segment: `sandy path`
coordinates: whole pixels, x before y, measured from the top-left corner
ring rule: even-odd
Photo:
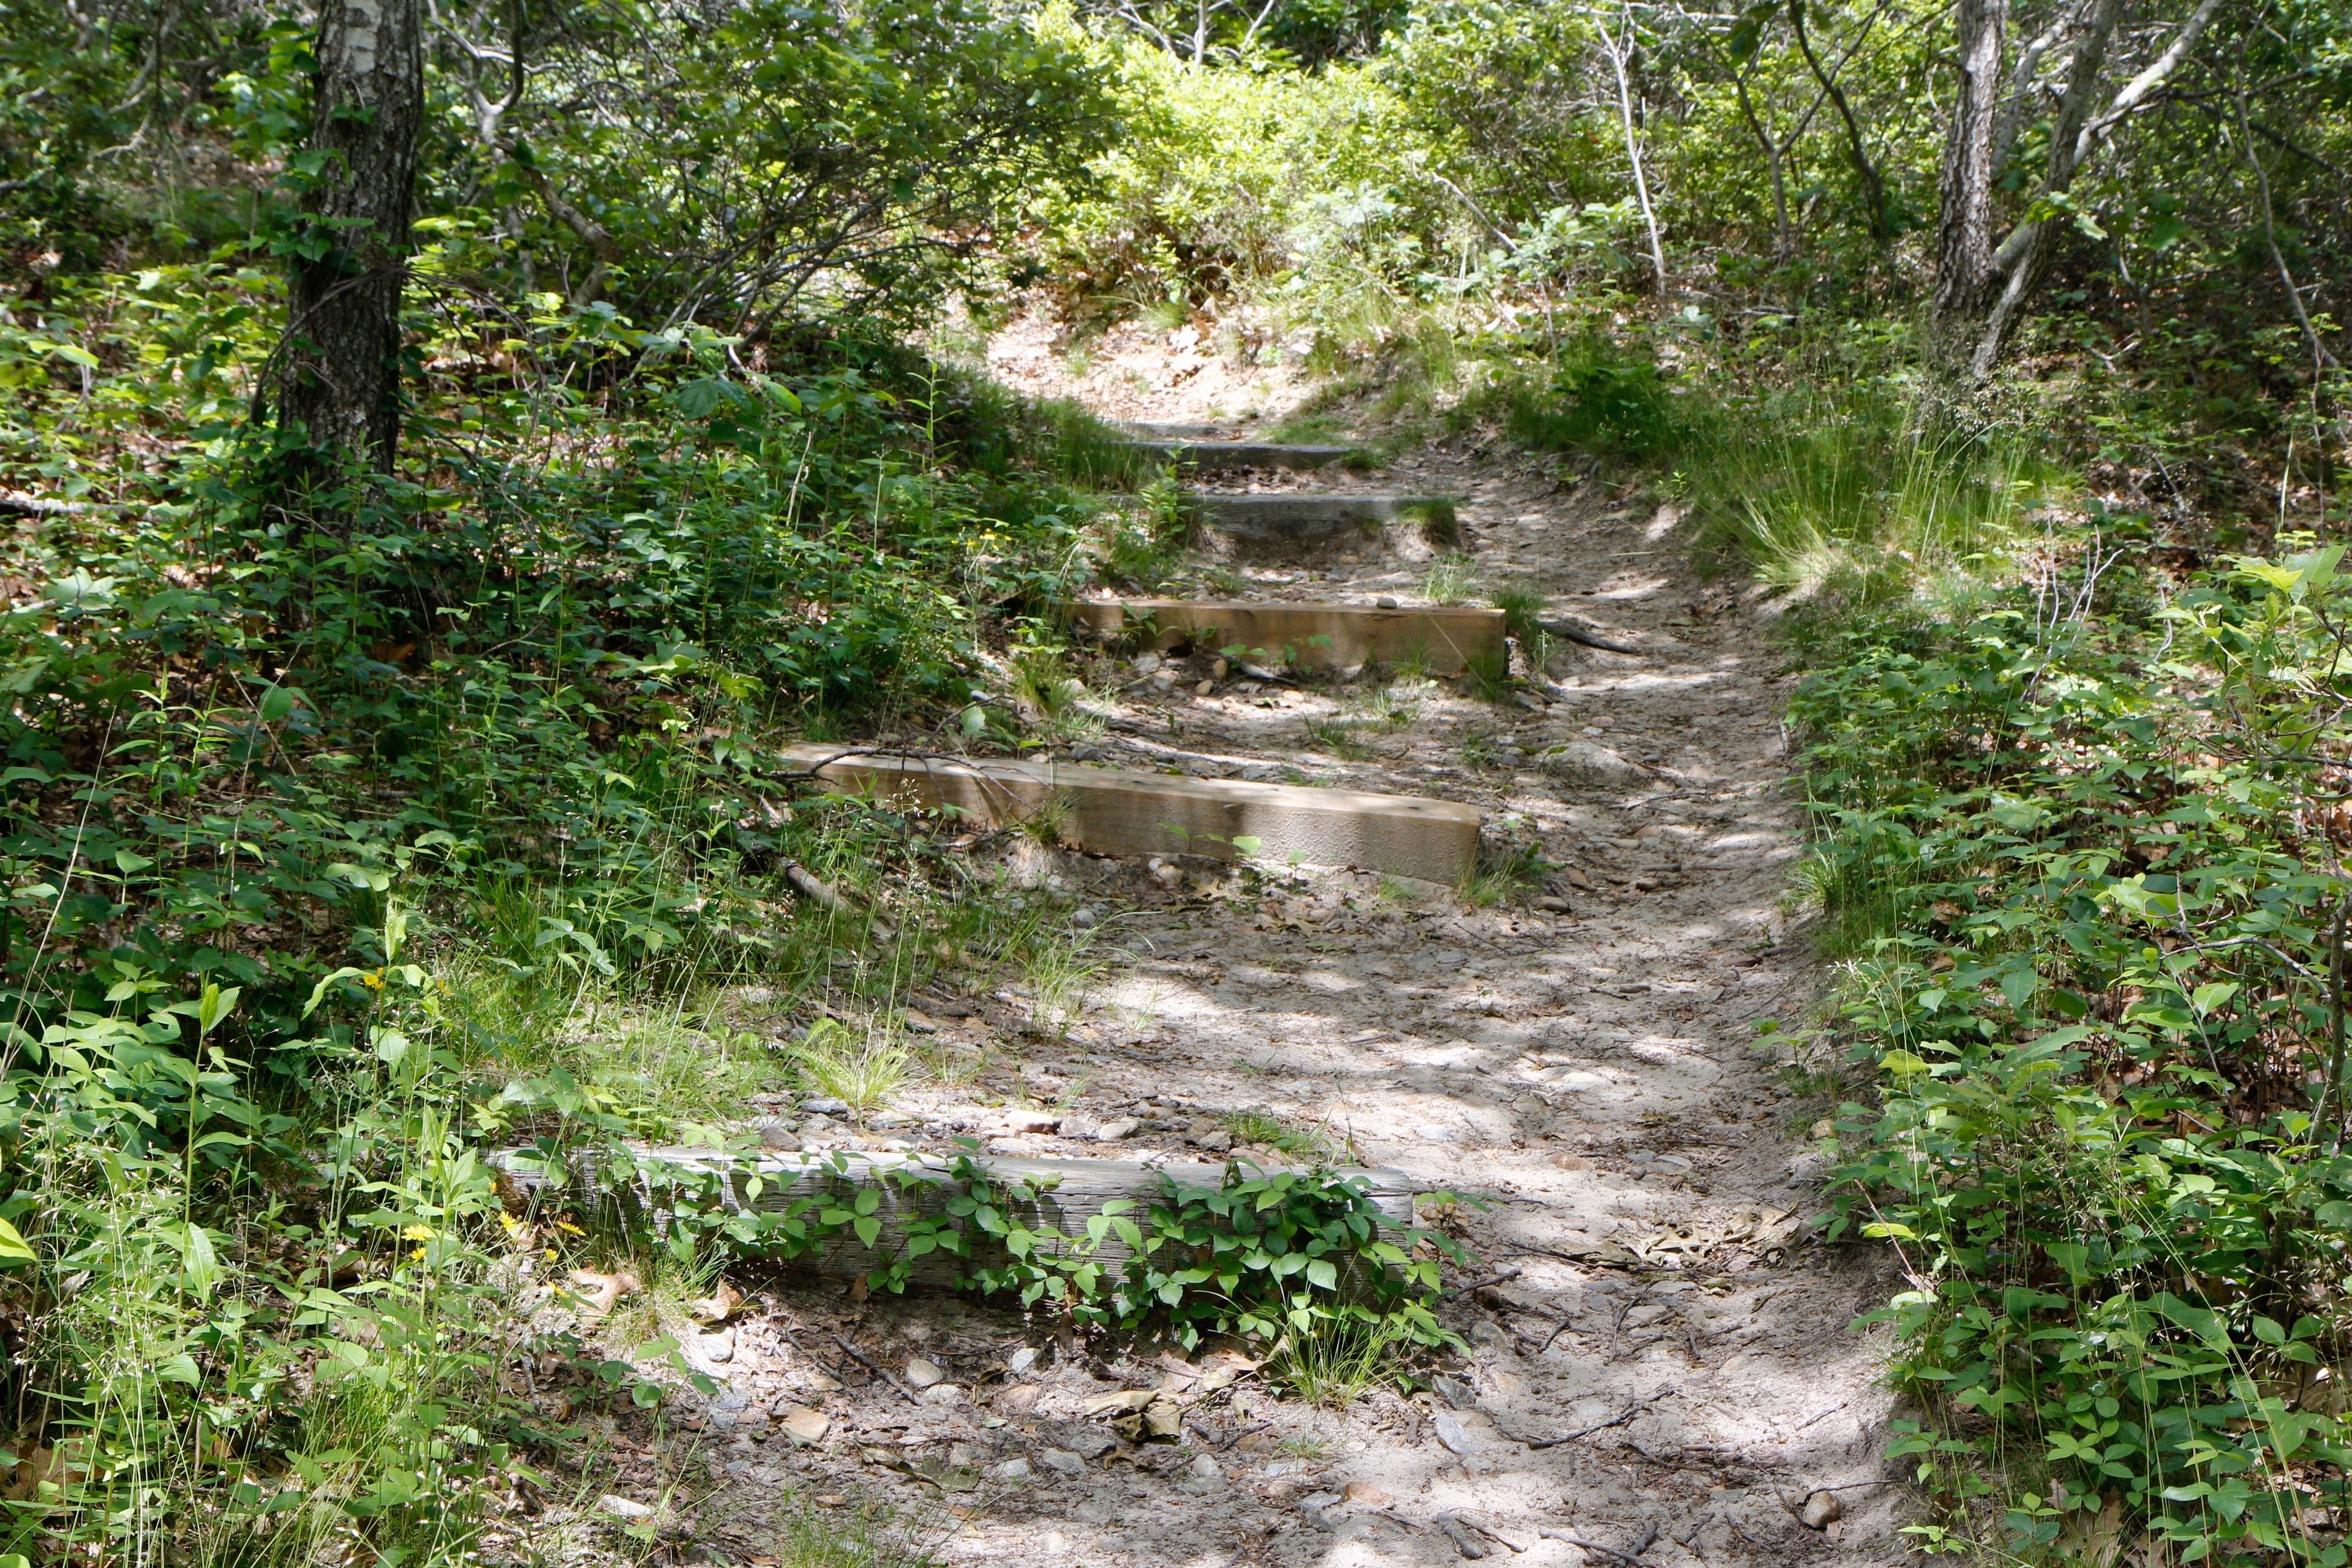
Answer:
[[[890,1496],[940,1524],[924,1534],[941,1562],[1234,1568],[1252,1563],[1346,1568],[1454,1563],[1475,1552],[1532,1567],[1611,1559],[1538,1532],[1548,1530],[1659,1563],[1895,1563],[1904,1555],[1881,1453],[1891,1396],[1876,1384],[1882,1342],[1849,1324],[1885,1296],[1858,1263],[1801,1240],[1796,1219],[1815,1210],[1806,1124],[1822,1108],[1788,1091],[1754,1021],[1797,1016],[1817,982],[1779,906],[1800,842],[1777,716],[1786,693],[1767,640],[1727,585],[1704,584],[1687,563],[1671,507],[1464,454],[1425,450],[1376,477],[1261,481],[1457,493],[1479,584],[1538,584],[1552,605],[1625,636],[1638,656],[1572,650],[1553,659],[1549,703],[1493,706],[1438,682],[1211,692],[1136,677],[1084,755],[1475,801],[1499,836],[1541,844],[1566,910],[1473,909],[1454,894],[1339,870],[1163,886],[1133,866],[1092,868],[1124,893],[1105,931],[1122,954],[1067,1041],[1027,1047],[1024,1082],[1064,1101],[1066,1133],[1114,1118],[1141,1122],[1121,1154],[1214,1141],[1218,1112],[1256,1107],[1435,1188],[1486,1194],[1492,1207],[1458,1217],[1484,1273],[1518,1272],[1446,1308],[1470,1346],[1446,1397],[1376,1392],[1335,1413],[1244,1388],[1201,1407],[1181,1445],[1113,1446],[1079,1407],[1093,1394],[1167,1375],[1162,1366],[1053,1354],[1008,1373],[1021,1326],[1010,1314],[961,1300],[848,1304],[817,1290],[780,1299],[785,1318],[848,1325],[887,1355],[935,1362],[959,1392],[917,1407],[874,1384],[818,1398],[812,1370],[754,1319],[736,1330],[707,1450],[723,1488],[702,1506],[704,1530],[750,1545],[789,1489]],[[1252,596],[1415,599],[1426,566],[1379,559],[1328,574],[1295,567],[1250,574]],[[762,1411],[824,1403],[834,1423],[823,1447],[789,1452]],[[1561,768],[1546,749],[1596,739],[1637,766],[1615,779]],[[1130,366],[1120,414],[1197,418],[1198,396],[1139,397]],[[884,1458],[977,1473],[976,1489],[946,1491],[884,1467]],[[1783,1503],[1833,1488],[1844,1517],[1817,1531]],[[1111,1152],[1034,1135],[999,1140],[1003,1152]],[[1590,1427],[1588,1435],[1539,1450],[1522,1442]]]

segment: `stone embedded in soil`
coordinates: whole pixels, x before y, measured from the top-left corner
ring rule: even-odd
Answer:
[[[814,1097],[801,1100],[799,1109],[807,1113],[814,1115],[837,1116],[846,1115],[850,1108],[845,1100],[832,1097]]]
[[[1045,1468],[1066,1476],[1079,1476],[1086,1472],[1086,1462],[1076,1454],[1066,1450],[1050,1447],[1039,1450],[1035,1456],[1036,1462]]]
[[[1084,1458],[1089,1459],[1098,1458],[1117,1447],[1117,1442],[1108,1434],[1095,1430],[1081,1430],[1066,1440]]]
[[[803,1407],[793,1406],[788,1408],[781,1422],[782,1428],[796,1444],[814,1445],[823,1442],[830,1431],[831,1420],[824,1413]]]
[[[1062,1118],[1055,1112],[1040,1110],[1016,1110],[1005,1112],[1004,1123],[1007,1133],[1016,1135],[1049,1132],[1059,1127]]]
[[[1477,1394],[1468,1384],[1452,1377],[1439,1376],[1432,1379],[1431,1388],[1456,1410],[1474,1409],[1477,1401]]]
[[[1002,1481],[1012,1481],[1028,1479],[1033,1474],[1028,1460],[1017,1457],[1003,1461],[991,1468],[987,1472],[991,1479]]]
[[[1369,1508],[1385,1508],[1394,1500],[1391,1495],[1375,1485],[1360,1480],[1348,1483],[1343,1492],[1343,1500],[1350,1504]]]
[[[1475,1447],[1474,1439],[1459,1419],[1449,1411],[1438,1411],[1433,1417],[1433,1426],[1440,1443],[1450,1452],[1457,1456],[1466,1456]]]
[[[1204,1151],[1219,1152],[1230,1150],[1234,1144],[1233,1135],[1228,1131],[1220,1130],[1202,1135],[1194,1141],[1197,1146]]]
[[[1843,1516],[1843,1507],[1837,1495],[1832,1491],[1824,1489],[1815,1491],[1808,1497],[1799,1516],[1801,1521],[1806,1528],[1816,1531],[1825,1531],[1829,1525]]]
[[[1025,1373],[1036,1363],[1039,1352],[1034,1346],[1023,1346],[1011,1353],[1006,1362],[1005,1368],[1008,1373],[1014,1375]]]
[[[1106,1121],[1095,1129],[1093,1136],[1096,1141],[1109,1142],[1120,1142],[1133,1135],[1140,1128],[1139,1120],[1132,1117],[1119,1117]]]
[[[926,1405],[942,1407],[948,1407],[961,1403],[965,1396],[965,1392],[960,1385],[950,1383],[939,1383],[924,1390],[922,1397]]]
[[[1606,785],[1624,783],[1641,777],[1641,770],[1616,752],[1591,740],[1578,739],[1543,755],[1537,761],[1543,770],[1566,782]]]
[[[918,1390],[929,1388],[943,1382],[947,1374],[940,1366],[925,1358],[916,1357],[907,1363],[905,1372],[906,1380]]]

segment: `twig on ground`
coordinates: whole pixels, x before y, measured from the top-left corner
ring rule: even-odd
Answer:
[[[1514,1267],[1489,1276],[1464,1283],[1459,1283],[1450,1288],[1450,1294],[1465,1294],[1518,1278],[1524,1271],[1518,1268]]]
[[[840,1348],[858,1363],[886,1382],[911,1403],[920,1407],[924,1403],[919,1395],[896,1376],[857,1350],[846,1338],[836,1332],[832,1336]]]
[[[1645,1398],[1634,1401],[1615,1415],[1572,1431],[1546,1438],[1527,1440],[1527,1446],[1531,1449],[1544,1449],[1562,1445],[1599,1431],[1628,1423],[1649,1406],[1675,1394],[1676,1389],[1670,1385]]]
[[[1628,1551],[1616,1549],[1583,1540],[1560,1530],[1546,1529],[1539,1531],[1541,1538],[1560,1542],[1629,1564],[1637,1563],[1641,1556],[1657,1539],[1660,1529],[1654,1523],[1649,1525],[1637,1543]]]
[[[1615,653],[1639,656],[1642,650],[1633,647],[1611,640],[1564,620],[1537,622],[1538,629],[1546,633],[1580,645]]]

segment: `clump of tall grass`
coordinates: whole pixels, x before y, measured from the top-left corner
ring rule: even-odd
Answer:
[[[1760,582],[1785,592],[1784,603],[1829,602],[1860,609],[1917,595],[1944,579],[1996,570],[2018,536],[2024,516],[2046,497],[2054,477],[2026,441],[1949,430],[1886,387],[1866,388],[1839,396],[1819,395],[1730,415],[1691,452],[1684,467],[1706,544],[1746,559]]]

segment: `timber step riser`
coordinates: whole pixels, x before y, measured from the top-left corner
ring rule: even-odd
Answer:
[[[1244,495],[1191,492],[1186,502],[1206,527],[1241,539],[1264,542],[1304,542],[1352,533],[1361,535],[1402,526],[1416,529],[1429,543],[1452,544],[1460,535],[1453,500],[1440,497],[1310,494],[1290,495]]]
[[[1448,801],[1236,780],[1207,780],[1114,768],[891,754],[836,746],[804,744],[786,749],[786,760],[814,772],[829,787],[904,808],[952,810],[974,826],[994,831],[1044,818],[1068,848],[1109,856],[1191,855],[1226,859],[1241,858],[1235,843],[1247,840],[1247,857],[1279,863],[1355,867],[1448,885],[1461,882],[1475,867],[1481,815],[1476,807]]]
[[[1359,450],[1342,446],[1299,445],[1234,441],[1168,439],[1138,439],[1126,444],[1134,451],[1206,473],[1255,468],[1309,471],[1333,465],[1362,460]]]
[[[1256,603],[1149,599],[1117,602],[1080,602],[1073,606],[1074,620],[1101,636],[1141,635],[1153,648],[1243,646],[1252,658],[1274,658],[1306,668],[1354,670],[1370,663],[1416,663],[1432,674],[1453,676],[1506,656],[1505,617],[1500,610],[1451,607],[1412,608],[1318,604]]]

